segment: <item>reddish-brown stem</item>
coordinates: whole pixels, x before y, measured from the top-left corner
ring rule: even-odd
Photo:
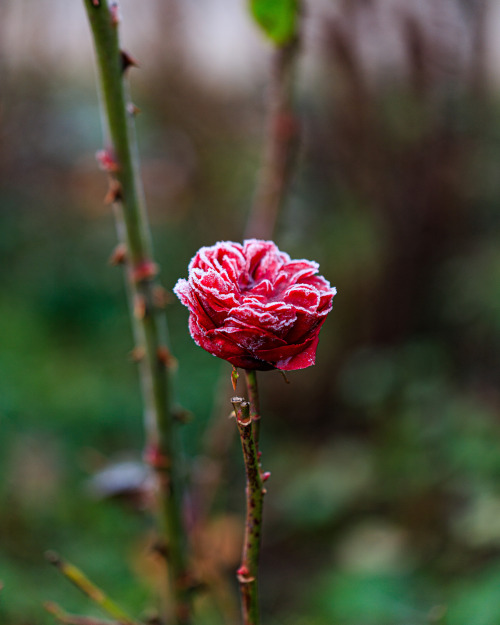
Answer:
[[[263,500],[265,492],[262,479],[258,452],[254,437],[252,425],[251,408],[249,403],[238,397],[234,397],[232,400],[244,458],[246,477],[246,515],[245,530],[241,564],[237,572],[241,595],[243,620],[244,625],[259,625],[260,619],[258,592],[258,567],[261,541]]]
[[[292,106],[293,79],[299,44],[297,36],[292,41],[275,49],[271,60],[272,64],[269,91],[269,102],[267,140],[264,150],[264,156],[261,171],[253,204],[246,229],[246,236],[265,239],[272,238],[278,214],[288,188],[297,152],[299,125]]]

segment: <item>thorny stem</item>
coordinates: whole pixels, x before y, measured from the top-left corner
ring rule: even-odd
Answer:
[[[51,551],[46,553],[47,560],[52,564],[73,584],[92,601],[100,607],[106,613],[122,625],[135,625],[136,622],[119,606],[111,599],[97,586],[90,580],[86,576],[82,571],[72,564],[62,559],[54,552]],[[51,609],[52,613],[55,614],[55,610]],[[54,607],[54,604],[47,605]]]
[[[109,201],[114,203],[118,220],[118,230],[124,230],[129,298],[134,317],[134,331],[137,344],[135,352],[140,362],[141,378],[144,401],[147,445],[146,457],[157,475],[158,514],[160,530],[166,542],[166,551],[168,555],[169,593],[174,603],[174,624],[187,625],[191,622],[187,566],[187,546],[181,511],[182,486],[179,474],[179,452],[175,441],[176,431],[172,408],[171,382],[173,359],[168,348],[168,336],[162,302],[162,291],[157,278],[157,268],[153,261],[151,238],[139,172],[132,107],[128,106],[125,92],[124,73],[131,59],[119,49],[117,5],[114,1],[110,6],[107,0],[83,0],[88,16],[95,46],[100,83],[102,105],[105,116],[108,135],[104,153],[109,165],[110,181]]]
[[[292,106],[293,84],[296,61],[299,49],[299,40],[297,36],[290,42],[273,50],[269,94],[268,129],[263,161],[254,201],[251,210],[245,234],[247,238],[251,237],[267,239],[273,237],[276,221],[290,183],[298,146],[299,125]]]
[[[246,475],[246,515],[245,530],[241,565],[237,572],[237,576],[240,584],[243,620],[244,625],[259,625],[260,621],[258,593],[258,567],[261,539],[263,500],[265,492],[259,460],[259,455],[254,437],[252,425],[251,408],[249,403],[238,397],[233,397],[232,401],[243,453]]]
[[[260,422],[260,411],[259,396],[257,382],[257,374],[255,370],[245,370],[245,375],[249,401],[250,405],[250,415],[252,422],[253,435],[256,447],[258,452],[259,444]]]

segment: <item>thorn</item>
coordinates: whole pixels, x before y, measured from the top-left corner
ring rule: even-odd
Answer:
[[[126,106],[128,114],[134,117],[138,115],[141,111],[141,109],[134,104],[130,102]]]
[[[110,178],[108,190],[104,198],[104,204],[109,205],[122,200],[123,198],[122,189],[121,185],[117,180]]]
[[[145,260],[135,265],[132,269],[131,276],[132,281],[138,283],[152,278],[156,276],[159,272],[158,265],[150,260]]]
[[[123,50],[120,51],[122,73],[125,73],[129,67],[139,67],[139,65],[137,61],[128,53]]]
[[[283,370],[279,370],[286,384],[290,384],[290,382],[285,373]]]
[[[110,265],[115,266],[122,265],[126,263],[127,257],[127,249],[126,244],[122,243],[117,245],[113,251],[108,261]]]
[[[262,481],[263,482],[267,481],[271,476],[271,472],[264,472],[261,477]]]
[[[111,148],[108,148],[97,151],[95,156],[99,166],[101,170],[105,171],[107,173],[114,173],[118,172],[120,168],[117,160]]]
[[[144,347],[140,346],[131,350],[130,355],[130,356],[133,361],[134,362],[138,363],[142,361],[144,359],[145,355],[145,351]]]
[[[161,364],[168,368],[176,366],[177,362],[175,358],[171,354],[169,350],[166,346],[159,346],[157,349],[157,358],[160,364]]]
[[[153,303],[156,308],[160,309],[164,309],[172,300],[171,296],[165,288],[161,286],[157,286],[153,288],[152,295]]]
[[[100,7],[100,0],[92,0],[92,5],[97,8]]]
[[[147,310],[146,299],[141,295],[136,295],[134,299],[134,305],[133,309],[134,311],[134,315],[138,320],[142,320],[145,318]]]
[[[169,469],[171,466],[171,459],[167,456],[161,453],[157,446],[149,446],[144,454],[144,461],[152,467],[156,469]]]
[[[231,381],[233,388],[234,391],[236,391],[237,383],[239,376],[239,374],[236,367],[234,365],[232,370],[231,377]]]
[[[236,574],[237,578],[240,583],[249,583],[255,580],[255,577],[251,576],[250,573],[249,568],[244,565],[243,565],[237,570]]]
[[[262,455],[262,451],[258,451],[257,454],[258,459],[260,459]]]
[[[267,490],[266,488],[262,488],[261,491],[262,495],[266,495],[267,494]]]
[[[118,2],[114,1],[110,3],[111,22],[113,26],[117,26],[119,24],[120,20]]]

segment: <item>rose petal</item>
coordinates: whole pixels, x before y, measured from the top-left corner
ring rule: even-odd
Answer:
[[[288,345],[283,347],[266,350],[259,350],[258,357],[265,361],[274,363],[275,368],[282,370],[295,370],[305,368],[315,364],[315,358],[317,346],[319,339],[319,333],[296,345]]]
[[[227,360],[236,366],[254,369],[278,368],[288,370],[303,368],[314,364],[315,354],[320,329],[329,311],[336,291],[322,276],[317,275],[319,268],[316,262],[304,260],[291,260],[288,254],[281,252],[273,242],[250,239],[241,244],[230,242],[220,242],[210,247],[202,247],[190,263],[188,280],[179,280],[174,289],[180,300],[190,311],[189,325],[192,336],[196,343],[214,355]]]

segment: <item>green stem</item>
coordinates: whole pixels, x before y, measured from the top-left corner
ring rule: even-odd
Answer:
[[[101,620],[96,618],[70,614],[68,613],[55,603],[51,602],[46,602],[44,605],[45,610],[61,623],[65,625],[119,625],[118,621]]]
[[[124,80],[124,57],[120,50],[116,10],[108,5],[107,0],[84,0],[93,36],[99,74],[102,105],[105,116],[107,133],[106,153],[114,167],[109,170],[111,199],[115,204],[119,230],[123,230],[127,251],[127,272],[130,306],[134,313],[134,332],[137,343],[136,352],[143,354],[140,364],[142,388],[144,397],[147,446],[146,456],[157,475],[158,514],[160,530],[165,540],[168,557],[169,583],[168,593],[174,604],[174,622],[178,625],[187,625],[191,622],[187,567],[187,543],[181,515],[182,482],[179,476],[179,447],[176,443],[176,425],[173,417],[171,383],[173,359],[170,355],[166,318],[158,297],[162,290],[156,277],[157,269],[153,261],[151,238],[140,178],[133,118],[127,101]]]
[[[244,458],[246,477],[246,514],[245,531],[241,564],[237,574],[240,586],[243,620],[244,625],[259,625],[260,621],[258,593],[258,567],[261,541],[263,500],[265,492],[262,478],[258,452],[253,433],[250,403],[236,396],[232,400]]]
[[[60,570],[63,575],[91,600],[110,616],[122,625],[135,625],[136,622],[119,606],[111,599],[82,572],[82,571],[72,564],[62,559],[54,552],[47,552],[46,556],[50,563]]]
[[[260,423],[260,409],[259,396],[257,382],[257,374],[255,370],[245,370],[245,376],[250,406],[250,416],[252,420],[253,435],[257,449],[258,451],[259,445]]]

